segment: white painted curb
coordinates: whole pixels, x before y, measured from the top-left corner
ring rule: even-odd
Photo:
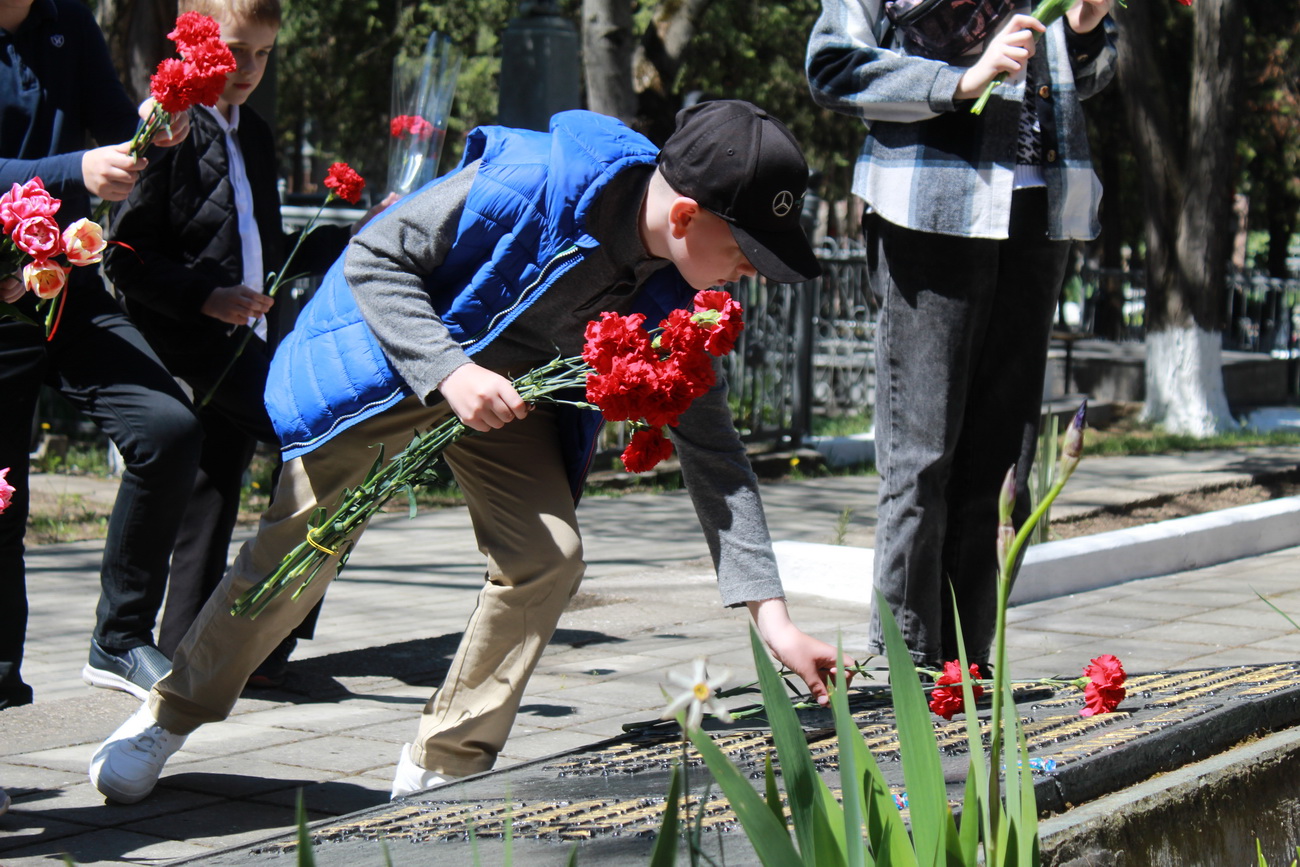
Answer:
[[[1300,545],[1300,497],[1290,497],[1083,537],[1040,544],[1029,549],[1011,597],[1012,605],[1083,592],[1127,581],[1186,571]],[[785,591],[870,605],[873,549],[778,540],[774,545]]]

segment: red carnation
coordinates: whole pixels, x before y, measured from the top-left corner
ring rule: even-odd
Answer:
[[[652,361],[632,356],[613,357],[608,373],[588,375],[586,391],[588,401],[599,406],[606,419],[610,421],[624,421],[644,418],[661,399],[658,366]]]
[[[1084,686],[1085,706],[1079,713],[1085,717],[1113,711],[1127,695],[1123,684],[1126,678],[1126,674],[1119,659],[1113,655],[1106,654],[1091,660],[1090,664],[1084,668],[1083,674],[1092,680]]]
[[[393,118],[390,123],[390,133],[392,137],[397,138],[408,135],[421,139],[429,139],[433,133],[433,125],[423,117],[416,115],[400,115]]]
[[[330,168],[323,184],[330,190],[332,195],[352,204],[356,204],[360,199],[361,193],[365,183],[364,179],[345,162],[336,162]]]
[[[220,40],[220,25],[212,18],[196,12],[187,12],[177,18],[174,29],[166,37],[176,43],[179,51],[184,54],[186,48],[208,40]]]
[[[660,348],[671,353],[704,353],[708,332],[694,320],[694,312],[678,308],[672,311],[667,318],[660,322],[661,332],[659,338]]]
[[[616,313],[604,312],[599,319],[588,322],[585,333],[586,340],[582,354],[583,359],[599,374],[609,374],[615,358],[632,357],[648,361],[656,360],[650,335],[642,328],[645,318],[643,314],[620,315]]]
[[[935,681],[937,687],[932,691],[929,705],[932,712],[949,721],[955,713],[964,711],[963,691],[960,687],[962,676],[959,660],[945,662],[943,671]],[[977,701],[984,693],[983,687],[977,683],[972,683],[972,695]],[[972,680],[978,680],[979,674],[977,665],[971,663],[969,670]],[[959,684],[956,689],[943,688],[954,684]]]
[[[734,344],[744,326],[741,305],[732,298],[727,292],[719,290],[705,290],[697,293],[694,300],[696,314],[694,319],[710,330],[705,346],[708,352],[717,356],[726,355],[734,349]]]
[[[672,445],[659,428],[637,429],[621,456],[627,472],[634,473],[646,472],[671,455],[673,450]]]

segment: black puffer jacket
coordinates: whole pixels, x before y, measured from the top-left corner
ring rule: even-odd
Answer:
[[[103,259],[106,273],[124,299],[127,310],[155,349],[164,357],[176,353],[187,355],[216,352],[233,327],[200,312],[213,289],[242,283],[242,253],[224,135],[216,119],[205,108],[191,110],[191,132],[185,141],[176,147],[151,149],[150,164],[128,198],[116,207],[111,222],[112,241]],[[242,106],[238,132],[252,194],[255,219],[261,236],[263,263],[268,273],[279,269],[297,237],[283,233],[274,162],[274,145],[269,127],[250,107]],[[292,264],[293,272],[323,272],[343,250],[350,233],[345,226],[317,225],[303,243]]]

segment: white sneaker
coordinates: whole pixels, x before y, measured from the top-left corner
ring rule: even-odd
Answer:
[[[89,770],[90,781],[101,794],[114,801],[127,804],[139,802],[152,792],[166,762],[184,743],[187,736],[171,733],[158,724],[146,703],[104,741],[93,756]]]
[[[390,799],[394,799],[457,780],[460,777],[448,776],[423,768],[415,763],[410,757],[411,744],[407,743],[402,747],[392,787]]]

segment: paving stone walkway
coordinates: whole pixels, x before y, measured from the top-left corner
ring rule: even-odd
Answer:
[[[131,696],[89,688],[80,682],[97,594],[98,542],[32,548],[28,560],[32,614],[25,674],[37,691],[36,704],[0,713],[0,783],[15,799],[0,821],[0,864],[12,867],[51,863],[66,853],[82,864],[161,863],[203,856],[284,833],[293,823],[293,803],[301,788],[312,821],[384,805],[398,748],[414,733],[418,711],[442,677],[481,582],[482,565],[462,508],[377,519],[328,596],[315,641],[299,646],[285,690],[246,694],[229,722],[202,728],[170,763],[157,793],[140,805],[106,805],[85,779],[90,752],[137,706]],[[713,667],[732,669],[736,681],[752,679],[744,613],[719,607],[702,538],[684,493],[588,498],[579,511],[588,545],[589,576],[534,677],[499,768],[517,766],[619,735],[625,722],[657,717],[666,672],[705,655]],[[1013,608],[1010,659],[1018,676],[1073,675],[1098,653],[1118,654],[1130,672],[1300,661],[1300,634],[1258,600],[1257,591],[1300,620],[1300,548],[1291,548],[1192,571],[1140,580]],[[1300,447],[1156,457],[1096,459],[1084,462],[1057,510],[1088,509],[1159,490],[1182,489],[1300,465]],[[868,545],[874,522],[874,475],[765,484],[763,492],[774,539],[831,542],[844,509],[854,509],[846,542]],[[791,612],[802,627],[862,656],[869,612],[865,606],[801,590],[790,595]],[[460,851],[445,863],[470,863]]]

